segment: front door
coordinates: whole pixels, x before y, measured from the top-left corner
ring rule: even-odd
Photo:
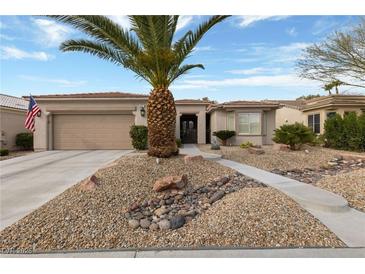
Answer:
[[[180,118],[180,138],[182,142],[186,144],[191,143],[197,143],[197,116],[195,115],[182,115]]]

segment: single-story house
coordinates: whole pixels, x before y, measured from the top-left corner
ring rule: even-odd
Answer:
[[[17,150],[18,148],[15,143],[16,135],[23,132],[28,132],[24,125],[28,103],[27,101],[21,98],[3,94],[0,94],[0,148],[11,150]]]
[[[324,134],[324,124],[326,119],[337,113],[343,116],[350,112],[355,112],[360,115],[361,113],[365,112],[365,95],[333,95],[317,97],[309,100],[287,100],[277,101],[282,107],[276,111],[276,125],[279,127],[284,124],[289,123],[300,122],[307,126],[311,127],[316,134]]]
[[[131,141],[129,135],[130,125],[147,125],[147,118],[146,107],[148,95],[117,92],[104,92],[102,93],[92,93],[34,96],[41,110],[41,116],[35,118],[34,148],[36,151],[49,150],[78,149],[124,149],[131,148]],[[279,106],[277,102],[249,101],[239,101],[216,104],[208,100],[187,100],[176,100],[177,119],[176,124],[176,136],[181,139],[183,143],[197,143],[201,144],[210,143],[214,131],[228,129],[235,130],[238,134],[229,141],[233,145],[237,145],[244,141],[249,140],[256,144],[272,144],[271,140],[275,126],[275,111]]]

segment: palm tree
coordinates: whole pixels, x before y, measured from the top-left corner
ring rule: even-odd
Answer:
[[[342,81],[338,80],[333,80],[332,82],[328,83],[323,87],[325,91],[328,91],[330,96],[332,94],[331,90],[334,88],[335,88],[336,94],[340,94],[339,93],[338,87],[344,84]]]
[[[198,26],[197,30],[186,32],[181,38],[174,40],[179,16],[129,16],[131,30],[125,30],[106,16],[50,16],[58,21],[68,24],[90,36],[93,40],[82,39],[65,41],[60,46],[61,51],[76,51],[85,52],[99,57],[131,70],[139,77],[147,81],[152,87],[148,100],[147,109],[148,138],[149,142],[149,155],[159,157],[169,157],[179,152],[175,140],[176,110],[173,95],[168,89],[172,82],[193,68],[204,68],[203,64],[182,64],[193,51],[196,45],[208,30],[229,16],[213,16]]]

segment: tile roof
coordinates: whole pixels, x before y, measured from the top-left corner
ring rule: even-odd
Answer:
[[[281,105],[286,106],[292,108],[294,108],[299,109],[305,105],[307,101],[303,99],[299,99],[301,100],[267,100],[265,101],[271,102],[275,102]]]
[[[144,94],[129,93],[123,92],[94,92],[92,93],[81,93],[63,94],[59,94],[39,95],[33,95],[34,98],[144,98],[148,99],[148,95]]]
[[[214,103],[212,101],[199,99],[178,99],[180,100],[175,100],[175,103],[180,104],[178,103],[183,104],[191,104],[189,103],[196,104],[205,104],[210,105],[208,104]]]
[[[269,106],[274,105],[278,105],[278,102],[274,101],[269,101],[265,100],[261,101],[252,101],[241,100],[237,101],[231,101],[225,102],[219,105],[267,105]]]
[[[25,100],[21,98],[13,96],[2,94],[0,94],[0,106],[17,109],[23,110],[27,110],[28,106],[28,101]]]

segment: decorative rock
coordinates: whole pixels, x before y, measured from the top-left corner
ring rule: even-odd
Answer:
[[[184,159],[185,164],[192,163],[190,162],[200,161],[204,159],[203,156],[199,155],[186,155],[184,158]]]
[[[285,144],[274,143],[272,148],[274,149],[272,150],[279,151],[290,151],[290,146]]]
[[[79,186],[81,190],[86,191],[92,191],[99,187],[99,185],[97,177],[94,175],[93,175],[89,177],[88,178],[81,182],[80,186]]]
[[[164,206],[163,206],[159,208],[154,211],[154,214],[158,216],[159,217],[167,213],[168,212],[170,211]]]
[[[149,227],[149,228],[151,231],[155,231],[159,229],[159,228],[158,224],[154,223],[152,223]]]
[[[135,229],[139,227],[140,223],[139,221],[134,219],[130,219],[128,222],[128,224],[131,228]]]
[[[146,229],[150,227],[151,223],[148,219],[141,219],[139,224],[140,224],[141,227]]]
[[[139,208],[141,206],[137,203],[134,203],[129,207],[129,211],[133,211]]]
[[[160,230],[166,230],[170,229],[171,223],[170,225],[170,221],[166,220],[160,220],[162,221],[158,222],[158,227],[159,225]]]
[[[185,219],[184,217],[180,215],[175,215],[177,216],[172,217],[170,221],[171,229],[177,229],[181,227],[185,224]]]
[[[187,183],[188,181],[187,176],[188,175],[184,174],[180,176],[170,176],[164,177],[158,180],[154,183],[153,190],[157,192],[163,191],[167,189],[180,189],[184,187]]]
[[[252,154],[260,155],[265,153],[265,152],[262,148],[250,147],[249,146],[248,151],[251,155]]]
[[[209,203],[211,204],[221,199],[225,194],[225,192],[223,191],[218,191],[209,199]]]

